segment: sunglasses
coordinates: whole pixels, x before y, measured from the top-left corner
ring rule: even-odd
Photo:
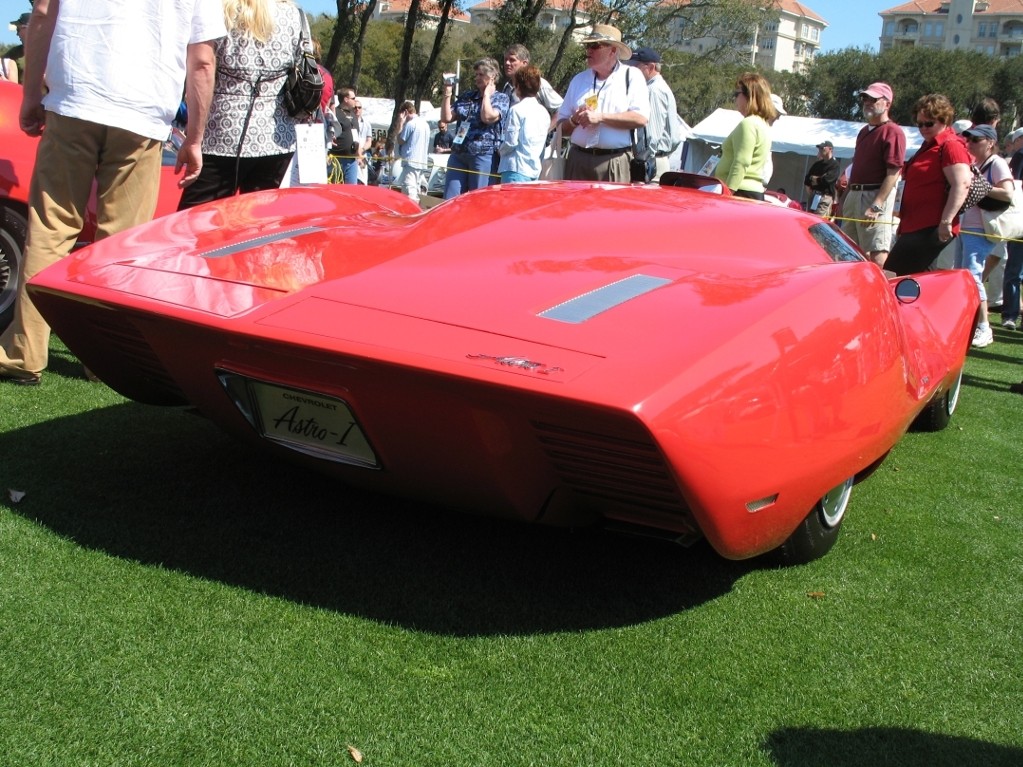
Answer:
[[[732,95],[733,99],[739,97],[740,95],[748,97],[745,91],[740,89],[739,90],[735,90]]]
[[[586,43],[584,46],[585,50],[590,51],[599,49],[611,45],[608,43]]]
[[[871,97],[864,95],[860,95],[860,101],[864,103],[873,103],[877,102],[880,98]]]
[[[918,129],[932,128],[936,124],[935,121],[926,121],[924,122],[917,122]]]

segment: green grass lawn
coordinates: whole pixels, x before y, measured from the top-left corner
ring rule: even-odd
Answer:
[[[970,354],[960,408],[946,432],[908,435],[874,476],[856,488],[840,541],[828,556],[808,566],[773,571],[721,560],[702,544],[688,550],[596,532],[537,528],[460,515],[349,489],[253,452],[189,413],[137,405],[80,377],[80,367],[57,341],[51,371],[37,389],[0,385],[0,765],[353,765],[349,745],[360,749],[366,765],[745,765],[902,766],[1023,765],[1023,522],[1020,475],[1023,398],[1006,390],[1023,376],[1023,334],[996,330],[997,344]],[[15,504],[7,489],[26,493]]]

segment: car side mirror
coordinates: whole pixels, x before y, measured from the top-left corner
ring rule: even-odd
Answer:
[[[915,279],[907,278],[899,281],[895,287],[895,295],[899,302],[905,304],[909,304],[918,300],[921,294],[921,288],[919,283]]]

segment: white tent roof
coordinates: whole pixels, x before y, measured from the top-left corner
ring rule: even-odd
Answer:
[[[854,152],[856,137],[865,124],[860,122],[782,115],[771,128],[772,153],[783,153],[790,152],[802,155],[816,156],[816,145],[829,139],[834,145],[834,156],[840,159],[851,159]],[[710,144],[721,145],[743,117],[735,110],[719,108],[692,129],[694,137]],[[919,149],[922,139],[916,127],[900,126],[906,135],[906,156],[912,156]]]
[[[362,105],[364,117],[368,119],[375,134],[386,134],[390,124],[394,108],[394,100],[390,99],[370,97],[358,97]],[[420,114],[430,123],[431,129],[435,128],[440,115],[440,109],[426,100],[420,103]]]

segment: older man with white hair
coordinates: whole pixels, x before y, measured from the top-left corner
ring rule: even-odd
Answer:
[[[572,79],[558,114],[558,120],[566,134],[571,135],[571,147],[566,161],[565,179],[629,182],[633,130],[646,126],[649,118],[650,105],[646,80],[620,62],[632,56],[631,48],[623,43],[620,30],[610,25],[596,24],[590,33],[580,41],[586,51],[587,68]]]
[[[635,50],[626,63],[642,72],[647,84],[650,100],[650,110],[649,121],[646,127],[649,148],[653,155],[653,166],[650,181],[658,181],[661,175],[669,170],[669,160],[672,153],[682,142],[681,124],[677,114],[677,104],[673,92],[661,74],[662,59],[657,51],[648,47],[642,47]]]

